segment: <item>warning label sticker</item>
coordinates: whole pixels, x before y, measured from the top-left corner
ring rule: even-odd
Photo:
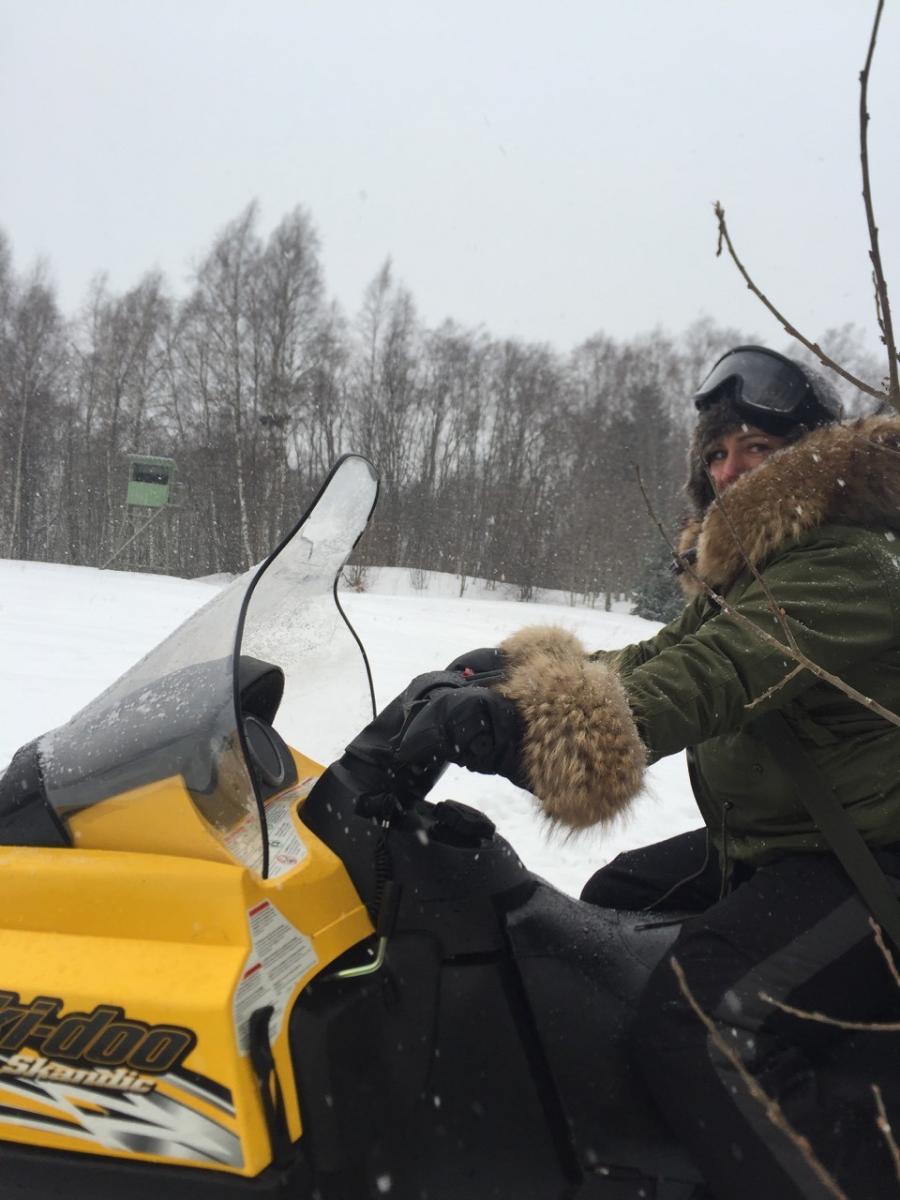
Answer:
[[[269,850],[268,878],[275,878],[294,868],[307,857],[309,852],[298,830],[294,817],[299,802],[306,798],[319,777],[312,776],[300,780],[289,789],[265,802],[266,834]],[[236,825],[226,832],[217,829],[217,833],[238,860],[259,873],[262,868],[263,847],[257,808],[254,803],[252,810]]]
[[[273,1009],[269,1027],[270,1041],[274,1041],[280,1031],[286,1009],[298,980],[317,964],[318,959],[310,939],[295,928],[269,901],[260,902],[248,911],[252,948],[234,996],[233,1006],[240,1053],[247,1054],[249,1047],[248,1034],[250,1017],[255,1010],[271,1005]]]
[[[318,777],[313,776],[300,780],[288,790],[266,803],[266,820],[269,848],[269,877],[274,878],[292,869],[307,857],[308,850],[299,833],[293,817],[298,802],[307,797]]]

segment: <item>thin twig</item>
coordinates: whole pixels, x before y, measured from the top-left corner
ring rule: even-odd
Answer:
[[[800,651],[795,638],[788,624],[784,610],[776,601],[763,577],[742,543],[730,514],[728,505],[722,495],[717,490],[714,481],[707,468],[706,475],[714,496],[714,502],[723,516],[735,543],[745,563],[749,568],[755,580],[762,589],[772,611],[784,632],[789,646],[796,651]]]
[[[821,347],[804,336],[772,303],[753,281],[735,250],[726,225],[724,207],[717,201],[714,206],[719,232],[717,255],[721,254],[723,240],[728,250],[729,254],[749,288],[781,324],[785,331],[818,357],[821,363],[835,372],[858,389],[880,400],[891,400],[890,394],[865,382],[842,367],[827,355]]]
[[[866,696],[840,678],[819,665],[802,652],[789,647],[762,629],[738,611],[730,607],[723,597],[719,596],[713,589],[709,588],[707,592],[720,608],[723,614],[754,634],[771,647],[782,651],[818,678],[830,684],[870,711],[880,716],[892,724],[900,727],[900,716],[871,698]]]
[[[877,449],[894,456],[900,456],[900,451],[893,446],[888,445],[883,442],[875,441],[870,438],[860,437],[855,439],[858,444],[866,445]]]
[[[745,705],[746,710],[750,710],[769,699],[806,668],[797,665],[784,677],[758,697]]]
[[[689,988],[683,970],[675,957],[671,957],[669,961],[685,999],[706,1028],[711,1041],[732,1065],[756,1102],[761,1106],[768,1120],[789,1139],[826,1190],[838,1200],[848,1200],[846,1195],[817,1157],[808,1139],[795,1130],[788,1120],[777,1100],[770,1096],[749,1071],[739,1056],[721,1035],[715,1023],[702,1009]]]
[[[758,992],[760,999],[787,1014],[803,1020],[852,1031],[881,1032],[895,1033],[900,1031],[900,1022],[861,1022],[845,1020],[831,1017],[818,1011],[797,1008],[775,998],[764,992]]]
[[[868,157],[868,126],[870,118],[867,107],[868,82],[883,8],[883,0],[878,0],[875,17],[869,43],[865,64],[860,74],[860,104],[859,108],[860,148],[864,200],[870,245],[870,258],[872,263],[877,317],[888,358],[889,383],[888,398],[894,408],[900,412],[900,379],[898,375],[898,364],[887,285],[884,275],[879,245],[879,234],[874,215]]]
[[[866,696],[837,676],[826,670],[801,651],[781,642],[734,608],[720,595],[682,558],[685,570],[704,592],[717,606],[722,614],[749,631],[766,644],[786,655],[818,678],[830,684],[847,696],[894,725],[900,727],[900,716],[871,698]],[[674,545],[657,517],[644,484],[639,468],[635,467],[639,485],[651,518],[654,522],[673,555],[677,555]]]
[[[868,919],[873,932],[876,943],[886,963],[896,985],[900,990],[900,974],[893,956],[892,952],[886,944],[880,924],[870,915]]]
[[[900,1184],[900,1154],[883,1101],[880,1088],[877,1084],[872,1084],[871,1088],[875,1099],[877,1112],[876,1125],[884,1137],[890,1151],[893,1161],[896,1179]]]

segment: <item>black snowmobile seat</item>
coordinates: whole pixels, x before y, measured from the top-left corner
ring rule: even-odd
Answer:
[[[699,1181],[700,1175],[662,1122],[630,1053],[631,1028],[638,1002],[651,972],[671,947],[681,927],[677,916],[663,921],[649,921],[647,914],[606,909],[578,901],[544,884],[523,906],[512,911],[507,919],[514,955],[527,992],[548,1064],[564,1103],[575,1146],[587,1171],[600,1159],[666,1178]]]

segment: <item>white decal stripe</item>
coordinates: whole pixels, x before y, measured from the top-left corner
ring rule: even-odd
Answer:
[[[229,1130],[178,1101],[158,1093],[144,1094],[119,1093],[45,1081],[29,1081],[28,1086],[17,1088],[15,1079],[3,1079],[3,1089],[44,1102],[62,1116],[75,1120],[78,1124],[64,1130],[41,1119],[39,1115],[21,1110],[20,1118],[3,1114],[3,1122],[85,1139],[110,1149],[153,1154],[183,1161],[190,1160],[239,1166],[244,1165],[240,1139]]]

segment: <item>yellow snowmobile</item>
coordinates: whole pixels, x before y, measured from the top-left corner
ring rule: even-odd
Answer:
[[[423,675],[373,720],[374,698],[367,666],[338,602],[336,580],[376,504],[377,476],[367,460],[348,455],[336,465],[303,519],[260,568],[232,584],[65,725],[20,749],[0,782],[0,1200],[57,1198],[341,1200],[423,1200],[683,1198],[703,1195],[699,1175],[661,1126],[628,1060],[625,1041],[636,995],[675,932],[572,901],[530,873],[484,815],[454,800],[426,800],[444,768],[440,760],[400,769],[391,751],[411,716],[448,688],[468,686],[460,672]],[[327,770],[320,766],[349,740],[346,750]]]

